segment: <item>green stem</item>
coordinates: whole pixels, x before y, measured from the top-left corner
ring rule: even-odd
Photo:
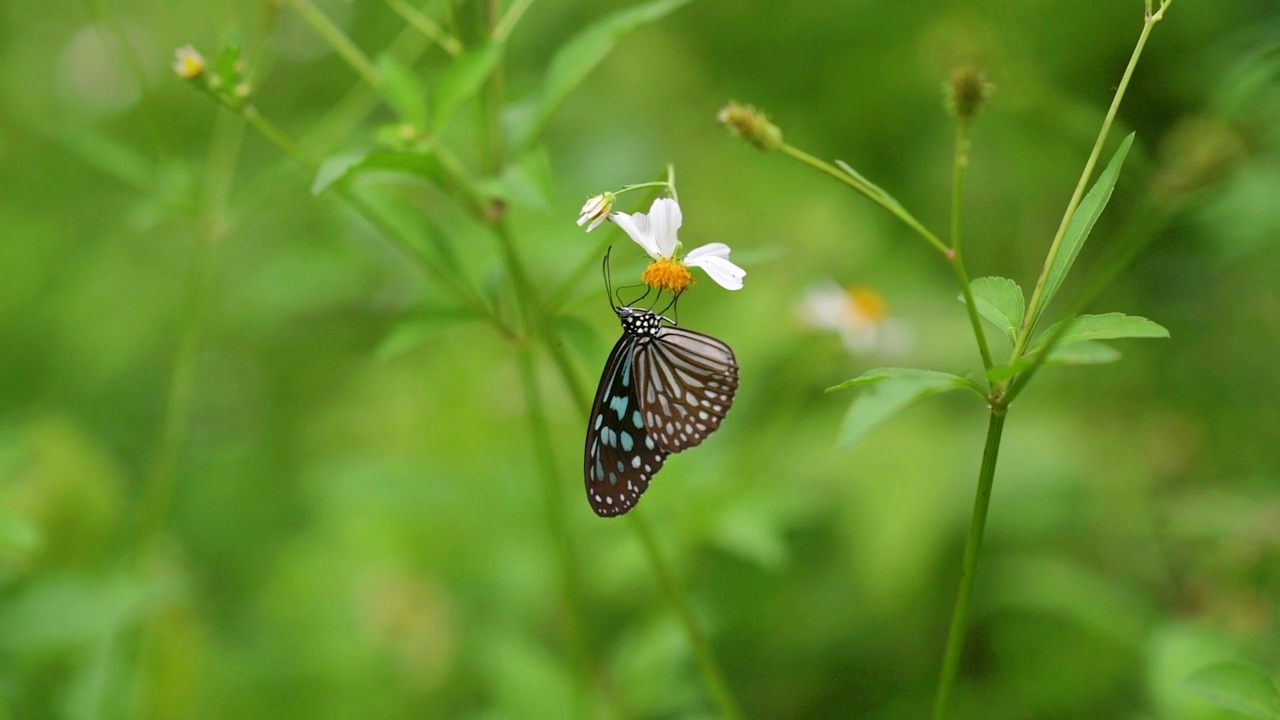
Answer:
[[[628,516],[640,539],[664,593],[679,616],[707,686],[720,710],[723,717],[732,720],[740,720],[742,715],[688,601],[680,590],[670,569],[666,563],[653,533],[638,510],[633,510]]]
[[[579,693],[575,694],[575,717],[590,717],[586,701],[590,693],[592,674],[591,657],[581,619],[585,616],[586,603],[578,560],[573,543],[558,481],[560,474],[556,467],[554,450],[544,404],[538,388],[532,349],[524,344],[517,352],[534,448],[535,458],[539,468],[549,526],[554,538],[560,565],[563,599],[562,618],[569,653],[581,685]]]
[[[196,370],[215,251],[225,235],[226,224],[223,220],[226,201],[243,137],[244,122],[232,114],[219,112],[217,117],[206,163],[201,199],[202,207],[200,229],[195,241],[185,286],[186,292],[180,313],[178,337],[166,393],[165,408],[158,443],[150,461],[140,527],[138,549],[145,549],[159,537],[167,519],[177,480],[178,466],[186,439],[195,391]]]
[[[864,183],[838,168],[803,151],[783,143],[779,148],[784,154],[828,175],[859,192],[898,218],[907,225],[936,250],[945,256],[950,256],[951,249],[896,202],[891,201]]]
[[[933,718],[937,720],[945,719],[947,706],[957,674],[967,628],[969,607],[973,592],[975,574],[981,548],[1005,417],[1003,409],[993,409],[990,417],[973,510],[963,561],[963,573],[951,620],[944,661],[936,694]]]
[[[531,6],[534,0],[514,0],[500,20],[492,30],[490,37],[491,42],[500,44],[506,41],[524,14]]]
[[[381,92],[383,85],[377,69],[369,59],[346,34],[309,0],[287,0],[303,18],[363,79],[371,87]]]
[[[455,57],[461,54],[463,50],[461,43],[423,13],[410,5],[404,0],[385,0],[387,5],[424,36],[441,47],[448,54]]]
[[[488,173],[495,177],[499,175],[506,162],[501,116],[504,94],[504,64],[500,61],[494,64],[489,76],[484,102],[483,121],[485,126],[482,135],[485,139],[485,155]],[[485,12],[488,34],[492,37],[501,19],[501,0],[485,0]]]
[[[1128,86],[1152,29],[1163,16],[1164,11],[1172,0],[1163,0],[1157,14],[1147,13],[1141,32],[1103,122],[1102,126],[1053,239],[1040,275],[1028,304],[1027,311],[1015,342],[1009,362],[1016,361],[1022,355],[1043,309],[1041,305],[1049,274],[1057,257],[1068,227],[1082,199],[1115,119]]]
[[[961,245],[962,192],[965,169],[968,165],[969,141],[968,137],[969,123],[965,120],[958,120],[953,165],[952,205],[951,220],[951,253],[948,257],[961,290],[969,319],[985,370],[990,370],[993,366],[993,361],[977,309],[967,272],[964,266]]]

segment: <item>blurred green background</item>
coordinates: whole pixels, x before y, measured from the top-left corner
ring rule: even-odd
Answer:
[[[360,80],[288,3],[6,2],[0,31],[0,718],[105,718],[701,718],[717,716],[685,636],[628,521],[595,518],[583,497],[580,463],[585,416],[539,350],[537,372],[558,467],[552,508],[539,477],[515,353],[489,326],[436,313],[450,300],[333,192],[311,194],[313,175],[171,73],[172,50],[189,42],[211,57],[234,28],[242,38],[258,109],[316,159],[374,145],[392,111],[360,108]],[[928,715],[945,640],[984,433],[984,409],[970,397],[944,396],[906,412],[851,449],[834,442],[852,396],[822,390],[880,364],[975,373],[980,367],[949,269],[899,223],[826,177],[727,137],[714,117],[730,98],[764,107],[794,145],[858,167],[940,234],[947,228],[953,128],[943,108],[941,84],[958,63],[977,63],[998,88],[974,128],[965,222],[970,275],[1007,275],[1029,290],[1142,24],[1138,0],[985,0],[967,3],[812,2],[795,7],[700,0],[630,34],[553,116],[544,141],[554,195],[543,209],[512,203],[510,225],[535,285],[549,292],[587,262],[558,327],[581,382],[592,387],[619,328],[602,295],[596,260],[612,241],[617,277],[642,269],[640,253],[611,225],[585,236],[572,222],[584,197],[677,168],[686,248],[723,240],[748,272],[745,290],[730,294],[703,279],[681,302],[681,323],[731,343],[741,364],[741,392],[723,428],[700,448],[672,458],[640,505],[749,718],[908,718]],[[1091,310],[1141,314],[1169,327],[1171,340],[1122,342],[1119,364],[1045,371],[1008,416],[954,718],[1231,718],[1185,687],[1195,669],[1228,659],[1280,671],[1280,202],[1280,12],[1274,0],[1179,0],[1156,29],[1119,115],[1116,136],[1136,130],[1135,150],[1063,296],[1065,300],[1131,218],[1155,206],[1163,213],[1151,246]],[[366,183],[436,221],[471,283],[509,312],[511,294],[494,237],[425,183],[392,177]],[[532,3],[505,50],[505,95],[516,117],[557,49],[586,25],[629,3]],[[849,356],[834,335],[807,328],[796,313],[807,289],[827,281],[874,290],[910,343]],[[408,30],[389,3],[323,1],[316,5],[372,57]],[[559,548],[569,542],[579,563],[591,688],[582,690],[569,647]],[[469,43],[482,12],[475,2],[413,4]],[[472,167],[480,103],[465,104],[448,137]],[[431,46],[411,66],[416,76],[438,77],[449,56]],[[1178,206],[1159,205],[1171,182]]]

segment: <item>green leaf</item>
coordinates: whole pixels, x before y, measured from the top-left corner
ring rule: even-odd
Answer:
[[[427,119],[425,93],[416,75],[393,57],[384,54],[377,59],[377,66],[386,99],[401,119],[419,129],[425,128]]]
[[[1110,198],[1126,156],[1135,137],[1132,132],[1124,140],[1093,186],[1082,200],[1069,222],[1058,252],[1048,273],[1043,295],[1039,304],[1035,318],[1036,322],[1056,293],[1070,270],[1080,250]]]
[[[1263,720],[1280,720],[1280,691],[1271,676],[1259,669],[1240,663],[1224,663],[1206,667],[1193,674],[1186,682],[1188,689],[1207,700],[1215,706],[1237,712],[1252,718]]]
[[[434,87],[434,103],[432,117],[432,126],[437,133],[441,132],[458,107],[479,93],[496,64],[502,57],[504,46],[500,44],[487,44],[471,50],[455,59],[452,63],[440,76]]]
[[[641,26],[658,20],[689,2],[689,0],[657,0],[611,14],[589,26],[564,45],[551,60],[542,92],[532,121],[522,137],[521,146],[529,148],[540,135],[549,119],[562,102],[608,55],[624,35]]]
[[[1025,300],[1021,289],[1014,280],[998,277],[985,277],[973,280],[970,285],[978,313],[1005,334],[1011,342],[1015,342],[1017,333],[1022,323],[1025,307]],[[965,300],[962,294],[959,300]]]
[[[442,309],[421,312],[411,319],[395,326],[375,351],[376,359],[383,362],[390,361],[424,346],[443,331],[475,317],[472,313],[459,309]]]
[[[322,162],[310,189],[314,195],[321,194],[335,184],[346,180],[361,172],[380,171],[408,174],[434,182],[441,181],[440,165],[433,153],[418,151],[371,150],[345,153],[327,158]]]
[[[888,206],[905,213],[905,210],[899,201],[882,188],[868,179],[844,161],[836,159],[835,163],[839,168],[859,183],[862,184],[870,195],[880,199]]]
[[[854,379],[828,389],[828,393],[850,387],[866,387],[853,403],[842,425],[837,443],[844,446],[852,445],[870,431],[904,409],[927,397],[959,389],[969,389],[985,400],[985,391],[976,383],[970,379],[943,372],[901,368],[876,368]]]
[[[1096,315],[1082,315],[1072,319],[1062,320],[1046,329],[1032,344],[1029,352],[1033,353],[1042,348],[1058,327],[1064,323],[1071,323],[1058,341],[1056,347],[1060,347],[1086,341],[1131,338],[1169,338],[1169,333],[1166,328],[1144,317],[1126,315],[1122,313],[1107,313]]]
[[[1115,362],[1121,358],[1121,353],[1111,346],[1095,341],[1080,341],[1066,346],[1056,345],[1044,363],[1052,365],[1094,365]],[[1033,352],[1023,356],[1019,361],[1009,365],[995,366],[986,373],[990,381],[997,384],[1023,372],[1031,366],[1038,352]]]
[[[554,184],[549,162],[544,147],[538,146],[526,153],[513,163],[507,166],[500,178],[493,178],[477,183],[479,189],[490,197],[537,210],[549,212],[554,200]]]

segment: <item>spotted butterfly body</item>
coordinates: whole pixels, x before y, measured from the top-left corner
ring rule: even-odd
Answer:
[[[584,475],[588,500],[596,514],[607,517],[621,515],[633,508],[669,455],[698,445],[718,427],[731,406],[738,384],[738,367],[731,348],[716,339],[675,326],[670,320],[652,311],[624,306],[615,308],[624,331],[607,360],[590,414],[584,457]]]

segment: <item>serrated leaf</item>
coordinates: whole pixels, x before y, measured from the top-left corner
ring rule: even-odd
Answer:
[[[978,313],[1006,335],[1011,343],[1016,341],[1016,335],[1022,323],[1025,307],[1025,300],[1021,289],[1014,280],[998,277],[985,277],[972,280],[970,287]],[[962,294],[959,300],[965,300]]]
[[[1030,352],[1035,352],[1041,348],[1063,323],[1071,323],[1057,342],[1056,348],[1085,341],[1133,338],[1169,338],[1169,333],[1167,329],[1155,322],[1140,316],[1132,316],[1121,313],[1106,313],[1094,315],[1082,315],[1075,318],[1062,320],[1046,329],[1031,345]]]
[[[403,122],[408,123],[419,129],[426,127],[427,116],[425,92],[417,76],[393,57],[383,54],[377,61],[377,67],[385,98]]]
[[[1037,321],[1060,287],[1075,261],[1081,248],[1107,204],[1118,179],[1121,168],[1135,137],[1131,132],[1123,141],[1097,180],[1078,206],[1069,222],[1058,252],[1048,273],[1044,290],[1035,319]]]
[[[1203,668],[1186,680],[1187,688],[1218,707],[1234,711],[1261,720],[1280,720],[1280,692],[1271,676],[1259,669],[1240,663],[1224,663]]]
[[[829,392],[851,387],[865,388],[851,406],[842,424],[838,439],[838,445],[848,446],[860,439],[870,431],[906,408],[927,397],[960,389],[969,389],[985,399],[984,390],[970,379],[944,372],[899,368],[877,368],[849,381],[828,389]]]
[[[322,162],[312,183],[311,192],[316,195],[322,193],[335,184],[346,180],[362,172],[381,171],[407,174],[434,182],[439,182],[441,175],[439,164],[433,153],[418,151],[373,150],[349,152],[329,157]]]
[[[686,4],[690,0],[657,0],[611,14],[587,27],[559,49],[550,62],[536,112],[522,139],[521,145],[528,148],[539,137],[549,119],[561,103],[610,53],[621,38],[634,29],[657,20]]]
[[[433,100],[432,126],[437,133],[441,132],[458,107],[478,94],[497,63],[501,59],[504,48],[502,44],[487,44],[471,50],[453,60],[449,67],[442,73],[434,87]]]

